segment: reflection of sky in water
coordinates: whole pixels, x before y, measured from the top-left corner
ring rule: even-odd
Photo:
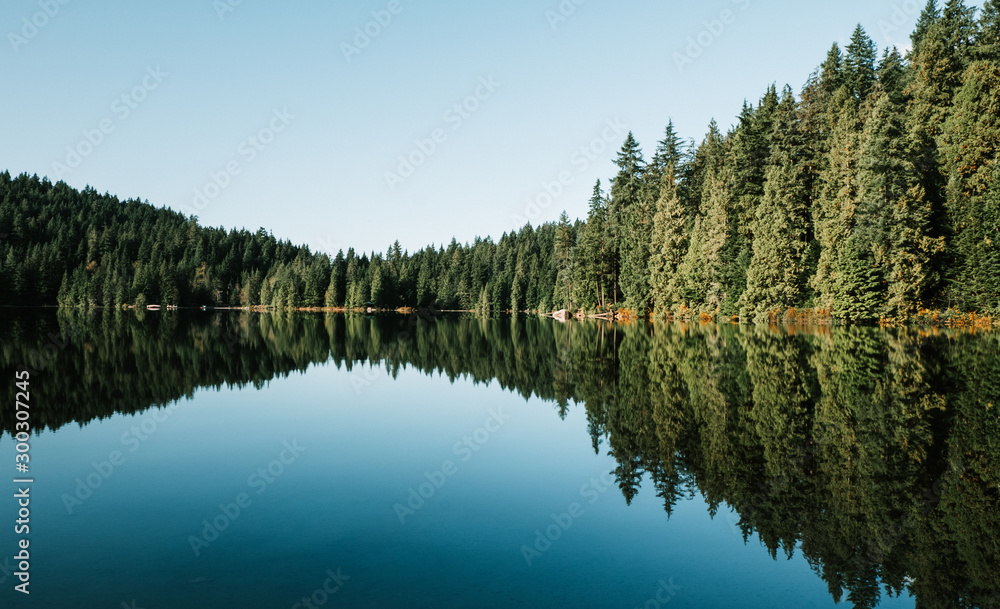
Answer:
[[[325,607],[641,607],[667,583],[669,607],[834,607],[826,586],[801,557],[774,561],[755,538],[745,545],[724,511],[713,521],[700,497],[678,503],[669,522],[648,478],[630,507],[615,486],[598,493],[615,465],[603,444],[600,457],[593,454],[583,407],[573,407],[561,422],[555,404],[522,398],[501,388],[403,370],[394,382],[380,369],[357,368],[351,373],[328,364],[272,382],[262,390],[199,390],[192,401],[181,401],[137,448],[129,429],[152,417],[154,411],[46,432],[33,441],[32,607],[119,607],[135,598],[137,607],[289,607],[323,586],[328,568],[350,577]],[[249,494],[250,504],[197,559],[188,540],[241,493]],[[62,497],[118,449],[126,460],[69,516]],[[529,567],[520,549],[576,502],[583,513]],[[457,469],[402,525],[394,509],[449,459]],[[280,456],[284,442],[295,440],[307,449],[258,494],[262,484],[247,478]],[[455,445],[484,425],[492,410],[510,418],[469,457]],[[882,607],[913,607],[912,599],[883,600]],[[23,599],[4,592],[4,606],[30,606]],[[36,379],[37,401],[44,400],[44,378]]]

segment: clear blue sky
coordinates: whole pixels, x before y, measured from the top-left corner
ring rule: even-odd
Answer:
[[[527,220],[555,220],[563,209],[582,218],[594,181],[614,175],[613,156],[630,128],[649,157],[671,116],[683,137],[701,139],[712,117],[728,128],[746,98],[755,103],[770,82],[799,89],[835,40],[844,44],[859,21],[880,46],[906,44],[924,0],[812,2],[784,0],[642,1],[564,0],[561,20],[559,1],[461,2],[457,0],[274,1],[254,0],[4,0],[0,8],[4,94],[0,100],[0,169],[38,174],[198,215],[204,225],[271,229],[275,235],[324,251],[344,247],[383,251],[396,238],[410,251],[426,244],[500,235]],[[529,209],[529,199],[544,203],[561,173],[567,182],[545,208]],[[400,174],[399,157],[412,155],[420,164],[408,177]],[[679,67],[676,54],[686,57],[698,55]],[[366,41],[356,28],[377,34]]]

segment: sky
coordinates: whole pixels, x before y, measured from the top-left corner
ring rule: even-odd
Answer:
[[[631,130],[649,158],[670,119],[684,139],[701,140],[712,118],[728,129],[746,99],[755,104],[770,83],[799,90],[835,41],[845,45],[859,22],[880,47],[906,47],[923,0],[808,2],[785,0],[635,1],[579,0],[507,0],[503,2],[463,2],[456,0],[273,1],[257,0],[4,0],[0,7],[0,66],[4,75],[0,103],[0,170],[38,175],[198,216],[202,225],[269,230],[277,237],[333,254],[342,248],[384,252],[395,239],[406,249],[503,234],[526,224],[557,220],[562,211],[583,219],[595,181],[615,176],[614,156]]]

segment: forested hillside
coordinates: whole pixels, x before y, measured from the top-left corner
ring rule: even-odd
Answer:
[[[14,178],[5,172],[0,175],[0,272],[0,304],[120,307],[131,303],[148,304],[267,306],[282,308],[334,306],[362,306],[369,301],[381,307],[436,305],[442,308],[473,308],[486,293],[490,307],[524,309],[548,309],[555,286],[553,226],[527,227],[494,243],[488,239],[461,246],[454,240],[446,247],[429,247],[409,255],[395,244],[384,254],[339,253],[334,259],[277,239],[261,228],[256,233],[201,227],[195,219],[134,200],[122,201],[90,189],[78,192],[65,185],[25,175]]]
[[[880,52],[859,25],[845,50],[834,46],[796,98],[791,89],[770,87],[756,105],[745,104],[735,127],[724,135],[713,121],[701,143],[686,150],[670,125],[651,160],[645,163],[638,145],[630,136],[618,156],[619,171],[607,196],[596,189],[590,216],[567,270],[560,269],[562,293],[572,294],[573,306],[591,307],[617,292],[628,308],[766,319],[771,312],[807,307],[853,322],[909,316],[925,308],[996,312],[1000,309],[1000,187],[997,158],[1000,141],[1000,2],[990,0],[979,14],[958,0],[950,0],[942,10],[929,1],[912,36],[913,49],[905,59],[895,48]]]
[[[980,11],[953,0],[940,7],[932,0],[922,12],[906,57],[894,48],[879,50],[859,25],[845,50],[835,44],[799,93],[770,85],[756,104],[745,103],[733,128],[724,133],[714,120],[700,143],[682,140],[670,123],[648,162],[631,133],[617,156],[618,171],[607,190],[596,184],[586,221],[561,221],[501,236],[404,253],[396,242],[385,254],[339,253],[333,260],[267,234],[199,227],[195,218],[29,176],[0,175],[0,304],[91,306],[159,304],[296,307],[341,306],[435,306],[493,313],[509,310],[609,310],[769,321],[795,309],[852,323],[909,318],[929,309],[1000,314],[1000,0],[989,0]]]

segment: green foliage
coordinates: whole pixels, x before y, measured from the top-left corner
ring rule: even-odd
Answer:
[[[705,183],[702,199],[704,210],[696,218],[689,242],[688,251],[678,269],[679,279],[682,283],[684,303],[692,310],[715,316],[721,314],[725,305],[730,302],[731,296],[724,281],[726,270],[725,249],[732,235],[730,231],[730,216],[733,212],[730,194],[730,187],[733,178],[730,169],[711,170]]]
[[[978,27],[975,43],[974,56],[978,59],[993,61],[1000,61],[1000,0],[987,0],[984,4],[979,18]]]
[[[536,310],[552,306],[558,278],[568,282],[574,272],[569,255],[576,246],[576,227],[567,223],[569,233],[562,232],[563,257],[557,270],[555,248],[557,225],[545,225],[503,235],[498,244],[483,238],[465,246],[453,241],[446,250],[431,246],[410,255],[396,242],[384,253],[356,255],[353,249],[330,258],[277,239],[262,229],[254,233],[202,227],[194,219],[137,201],[122,201],[89,189],[81,192],[28,175],[14,177],[0,172],[0,234],[7,235],[0,243],[0,300],[4,304],[30,305],[55,304],[66,307],[119,307],[124,304],[264,306],[279,309],[307,307],[365,307],[433,306],[471,310],[479,304],[484,290],[491,296],[491,310],[506,310],[517,268],[521,268],[519,300],[521,308]],[[573,284],[563,284],[567,295]]]
[[[655,308],[662,313],[676,312],[678,307],[683,301],[678,269],[687,250],[687,214],[682,205],[678,192],[673,166],[661,178],[661,186],[653,222],[654,227],[650,246],[651,252],[648,272],[651,282],[652,298]]]
[[[763,200],[752,222],[753,254],[747,273],[747,288],[740,298],[740,317],[766,324],[771,312],[782,311],[797,306],[802,302],[805,288],[807,255],[810,232],[809,225],[807,176],[801,163],[803,156],[803,143],[796,117],[796,104],[790,92],[786,90],[771,137],[771,157],[767,171]]]
[[[618,251],[618,279],[619,289],[627,307],[641,311],[647,309],[650,297],[647,272],[649,255],[649,244],[652,231],[652,210],[644,180],[646,169],[639,146],[630,131],[615,161],[620,170],[612,183],[609,206],[609,224],[614,245]]]
[[[844,76],[844,84],[850,93],[858,99],[863,100],[876,82],[876,71],[877,51],[875,45],[859,23],[853,33],[850,43],[847,47],[843,64]]]
[[[928,1],[919,18],[914,31],[911,36],[911,44],[913,57],[920,54],[921,47],[931,28],[939,21],[941,16],[936,0],[928,0]]]
[[[838,281],[837,276],[840,271],[840,260],[844,246],[853,231],[855,211],[857,202],[857,185],[855,181],[860,145],[862,123],[858,116],[857,102],[846,94],[846,90],[842,88],[832,105],[840,108],[836,122],[830,137],[830,151],[825,170],[821,176],[818,197],[813,208],[815,234],[820,250],[816,273],[810,281],[816,292],[817,305],[822,309],[831,310],[838,295]]]

